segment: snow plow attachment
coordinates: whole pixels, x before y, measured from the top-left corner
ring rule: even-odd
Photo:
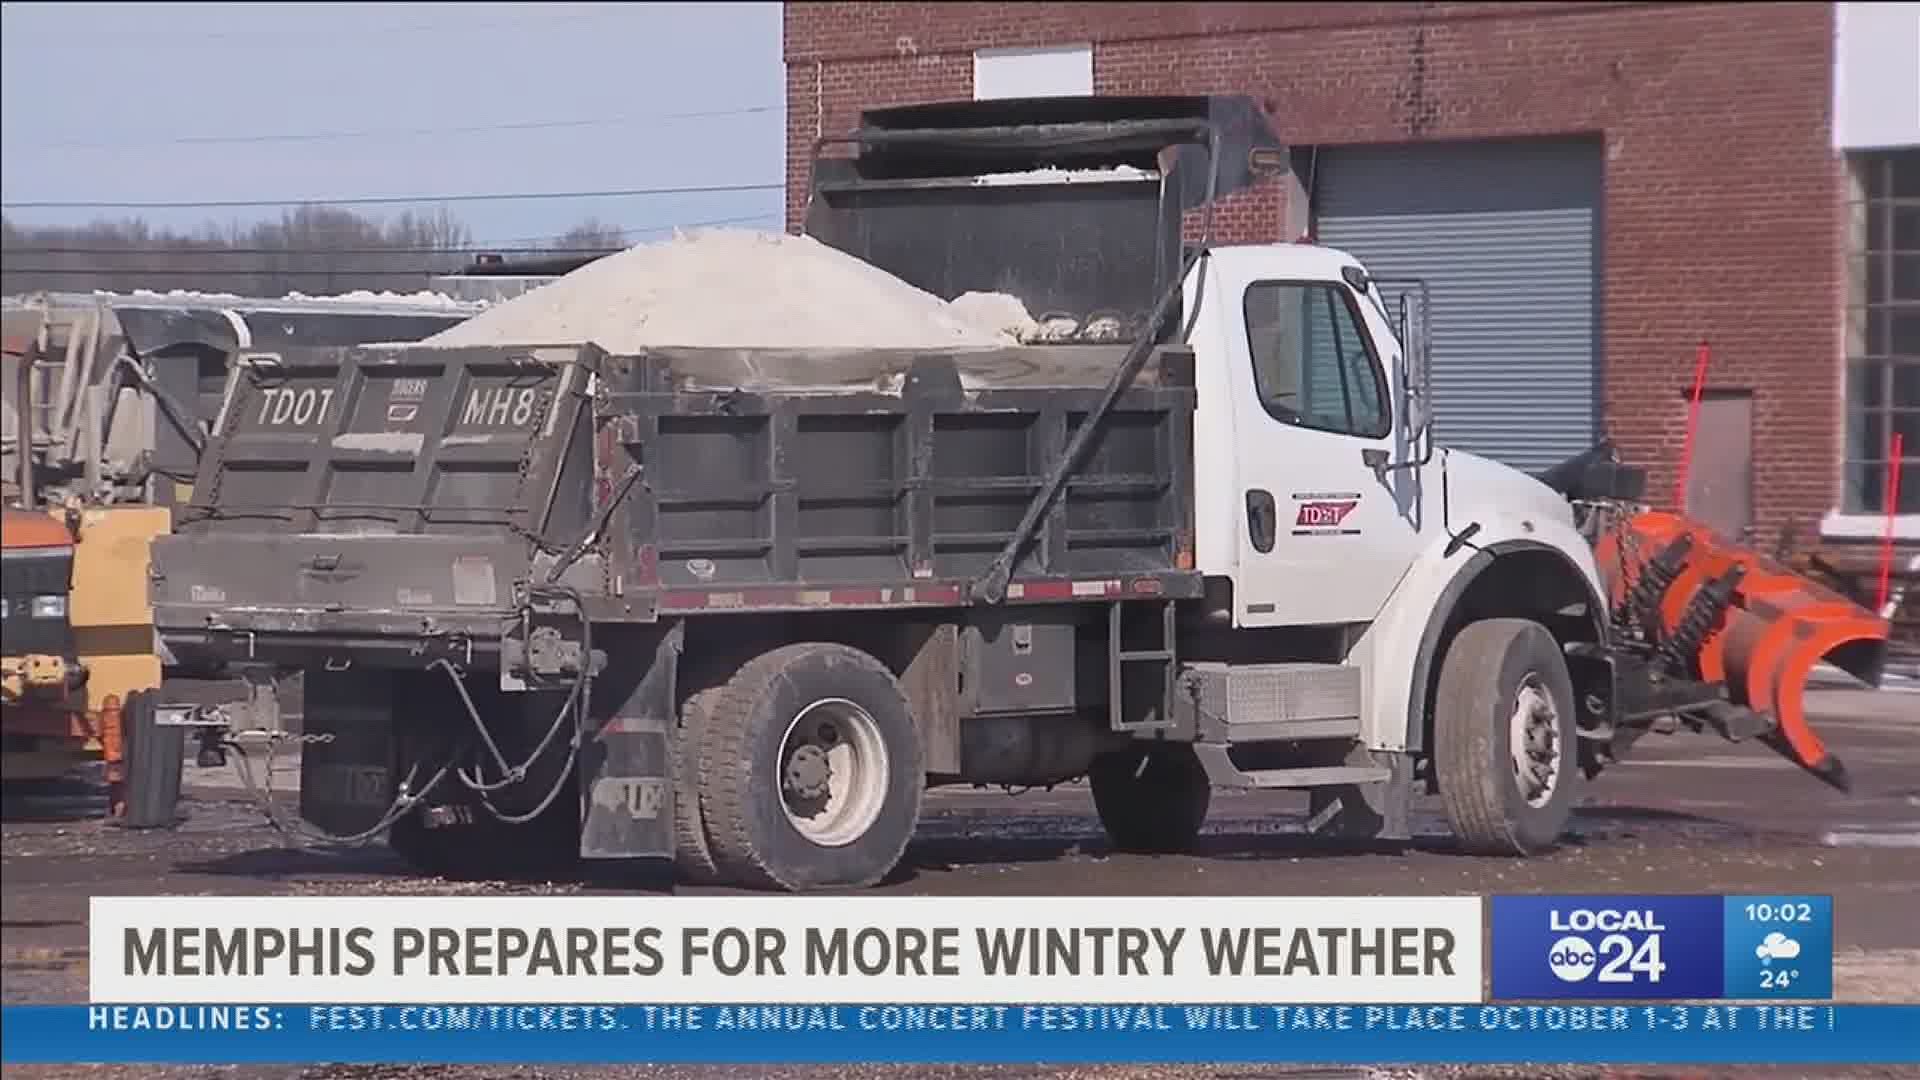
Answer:
[[[1847,771],[1808,724],[1803,697],[1811,674],[1823,660],[1872,686],[1879,684],[1890,624],[1842,595],[1683,516],[1649,510],[1617,519],[1595,539],[1596,563],[1609,589],[1615,627],[1622,637],[1646,642],[1659,669],[1723,689],[1726,701],[1710,710],[1710,720],[1732,739],[1753,731],[1775,750],[1839,790],[1848,790]]]

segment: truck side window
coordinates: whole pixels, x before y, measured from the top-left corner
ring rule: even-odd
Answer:
[[[1262,405],[1277,419],[1300,426],[1370,438],[1383,437],[1391,431],[1382,372],[1363,328],[1354,299],[1344,288],[1324,283],[1258,282],[1246,289],[1244,307],[1256,386]]]

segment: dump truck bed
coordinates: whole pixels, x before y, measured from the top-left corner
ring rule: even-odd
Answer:
[[[323,639],[351,652],[405,659],[443,648],[469,658],[489,655],[532,584],[555,579],[575,590],[596,619],[641,622],[692,612],[957,605],[1002,552],[1123,357],[1126,349],[1086,345],[949,351],[669,349],[612,357],[591,346],[451,348],[412,346],[284,350],[269,362],[239,368],[177,535],[156,545],[155,613],[175,651],[261,658]],[[1098,434],[1014,562],[1007,602],[1199,594],[1192,563],[1192,362],[1186,349],[1161,348],[1099,423]]]

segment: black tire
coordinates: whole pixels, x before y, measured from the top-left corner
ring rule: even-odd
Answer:
[[[170,827],[176,822],[182,783],[186,728],[159,726],[156,694],[150,690],[130,693],[121,713],[125,749],[124,772],[124,827],[135,829],[154,829]]]
[[[1478,855],[1530,855],[1552,850],[1569,820],[1583,780],[1577,762],[1576,703],[1562,648],[1545,627],[1525,619],[1499,618],[1469,623],[1454,637],[1442,663],[1435,702],[1433,760],[1444,811],[1463,850]],[[1511,751],[1510,733],[1523,686],[1533,688],[1550,701],[1554,716],[1540,719],[1540,732],[1551,732],[1557,771],[1531,802],[1523,791]]]
[[[699,803],[712,856],[723,879],[735,885],[792,891],[839,887],[861,888],[877,883],[896,867],[917,824],[925,781],[922,744],[905,696],[892,672],[868,654],[840,644],[810,643],[779,647],[748,662],[724,684],[699,732]],[[804,709],[830,699],[849,701],[863,712],[887,761],[871,789],[878,809],[870,824],[846,841],[828,845],[807,837],[787,816],[782,751],[790,727]]]
[[[428,829],[419,807],[395,821],[387,836],[388,846],[414,869],[424,874],[459,881],[518,879],[565,876],[577,865],[577,814],[573,808],[578,799],[564,791],[546,811],[529,823],[509,824],[493,819],[481,805],[469,804],[474,822]]]
[[[1185,744],[1142,744],[1096,757],[1089,771],[1089,781],[1098,816],[1114,849],[1124,852],[1162,854],[1192,852],[1210,807],[1211,789],[1204,767],[1191,747]]]
[[[712,853],[699,800],[699,766],[700,740],[723,688],[716,686],[696,692],[683,705],[673,746],[674,863],[676,872],[689,884],[712,884],[721,880],[721,873]]]
[[[509,836],[505,827],[491,821],[429,829],[423,820],[421,809],[415,809],[396,821],[388,833],[388,846],[416,871],[424,875],[460,881],[485,880],[509,875],[511,845],[526,838]]]
[[[421,809],[416,809],[397,820],[389,831],[387,838],[389,848],[413,869],[429,876],[462,878],[479,862],[475,849],[479,846],[471,835],[455,834],[479,832],[479,826],[468,829],[427,829],[421,818]]]

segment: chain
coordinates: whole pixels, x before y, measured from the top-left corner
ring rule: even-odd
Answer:
[[[1624,632],[1632,632],[1640,621],[1638,613],[1631,603],[1637,589],[1642,555],[1637,532],[1629,527],[1625,514],[1614,513],[1607,527],[1614,536],[1620,564],[1621,592],[1620,608],[1615,615],[1616,622]],[[1643,633],[1645,627],[1637,627]]]
[[[268,731],[261,729],[248,729],[231,732],[229,738],[236,742],[245,739],[257,739],[268,744],[281,743],[322,744],[334,742],[336,737],[335,733],[300,734],[278,731]]]
[[[1640,554],[1637,534],[1626,525],[1630,516],[1622,505],[1611,500],[1584,500],[1576,503],[1581,519],[1583,536],[1597,549],[1602,541],[1610,537],[1614,542],[1620,600],[1616,602],[1609,596],[1607,617],[1617,633],[1624,636],[1633,633],[1631,599],[1639,570]]]
[[[296,819],[290,822],[283,820],[273,801],[273,781],[275,744],[280,741],[323,743],[334,741],[333,733],[310,736],[274,733],[282,738],[269,737],[265,763],[266,773],[264,788],[255,782],[243,748],[231,738],[227,742],[234,752],[233,762],[245,789],[256,799],[269,823],[281,836],[296,846],[300,846],[302,841],[343,845],[363,844],[384,834],[417,805],[426,799],[449,773],[451,765],[442,765],[419,789],[412,786],[420,771],[416,765],[401,782],[400,790],[385,812],[368,829],[349,835],[336,835],[308,827]]]

